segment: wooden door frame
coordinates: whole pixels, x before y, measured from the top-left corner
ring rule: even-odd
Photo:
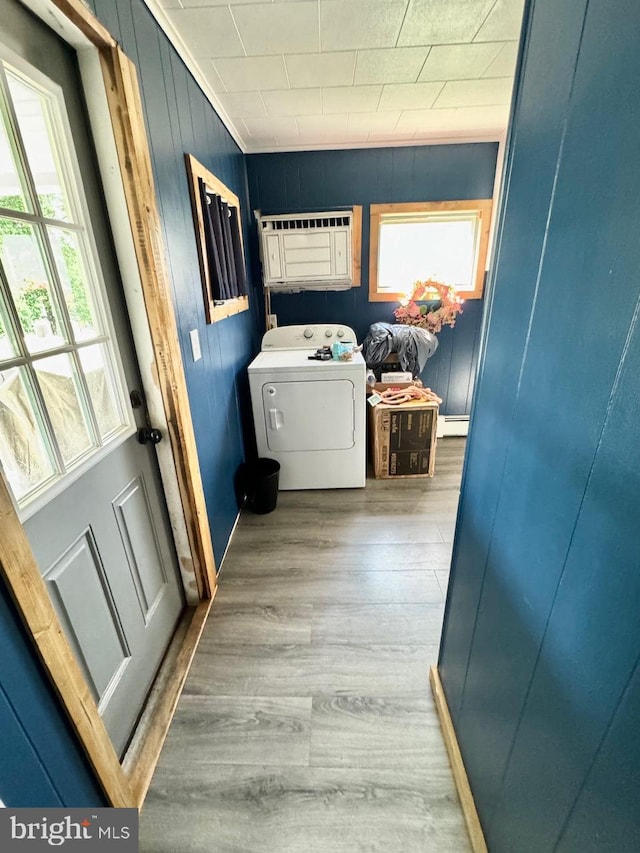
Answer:
[[[151,418],[170,438],[158,446],[161,475],[172,526],[188,608],[179,631],[179,648],[171,648],[171,674],[163,680],[147,730],[137,740],[136,761],[119,760],[83,674],[59,622],[4,477],[0,473],[0,570],[18,611],[110,805],[121,807],[141,806],[216,590],[216,570],[172,298],[136,69],[98,19],[78,0],[19,0],[77,50],[104,187],[146,399]]]

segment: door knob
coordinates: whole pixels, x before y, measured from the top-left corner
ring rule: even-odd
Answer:
[[[157,429],[146,427],[140,427],[137,434],[137,439],[140,444],[152,443],[152,444],[156,445],[163,439],[162,433]]]

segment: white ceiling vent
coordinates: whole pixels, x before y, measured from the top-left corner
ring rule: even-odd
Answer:
[[[332,211],[328,212],[263,216],[257,211],[264,286],[272,290],[297,291],[308,289],[323,290],[342,290],[352,287],[352,211]]]

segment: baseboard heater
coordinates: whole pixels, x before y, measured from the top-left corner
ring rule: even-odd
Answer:
[[[450,436],[467,436],[469,427],[469,415],[441,415],[438,417],[437,434],[438,438]]]

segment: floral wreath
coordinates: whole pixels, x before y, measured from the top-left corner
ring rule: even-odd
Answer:
[[[418,326],[425,329],[434,334],[440,333],[443,325],[454,327],[458,314],[462,313],[462,305],[463,301],[457,294],[454,287],[430,278],[422,282],[416,281],[413,291],[407,302],[393,312],[397,323]],[[421,301],[426,304],[417,305]]]

